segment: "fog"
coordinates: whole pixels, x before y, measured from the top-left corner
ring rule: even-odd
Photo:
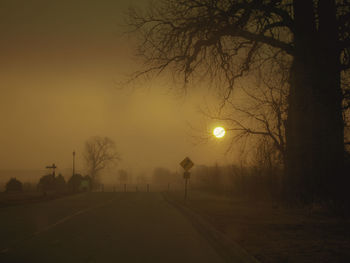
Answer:
[[[82,154],[85,141],[92,136],[107,136],[113,139],[122,158],[117,168],[124,168],[136,173],[144,171],[148,174],[156,166],[168,167],[173,170],[179,169],[179,162],[186,156],[190,156],[196,164],[204,164],[225,163],[231,161],[232,156],[225,156],[225,141],[218,142],[213,139],[207,143],[197,145],[192,137],[194,127],[213,126],[217,123],[203,123],[203,116],[198,110],[205,100],[208,104],[214,101],[214,96],[206,91],[207,86],[193,87],[185,94],[180,92],[170,79],[165,78],[136,83],[127,86],[118,84],[126,80],[131,73],[136,70],[137,60],[133,55],[133,41],[122,34],[126,31],[122,15],[132,1],[86,1],[82,3],[66,1],[56,1],[49,4],[45,1],[2,1],[0,31],[1,35],[0,48],[1,55],[0,68],[1,87],[0,108],[1,135],[0,140],[0,158],[1,182],[9,179],[9,170],[22,170],[21,174],[34,174],[30,170],[43,170],[48,165],[54,163],[58,166],[58,171],[65,173],[72,167],[72,150],[77,152],[77,169],[81,171],[85,169]],[[142,1],[133,1],[139,5]]]
[[[165,0],[0,0],[0,262],[211,262],[350,262],[350,176],[350,37],[350,1],[341,1]]]

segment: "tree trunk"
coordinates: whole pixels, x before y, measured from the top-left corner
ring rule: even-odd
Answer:
[[[315,101],[316,108],[319,113],[319,118],[320,139],[322,147],[316,152],[319,156],[317,160],[322,164],[320,174],[321,191],[320,193],[329,198],[341,200],[343,198],[345,182],[345,175],[343,170],[344,166],[344,125],[342,117],[342,96],[340,80],[340,51],[338,48],[338,29],[336,17],[336,9],[334,0],[323,0],[319,2],[318,14],[319,16],[319,49],[319,54],[316,61],[319,71],[319,76],[314,97],[320,99]]]
[[[315,21],[315,11],[312,0],[294,0],[295,32],[294,38],[295,52],[291,72],[291,85],[286,133],[286,171],[287,177],[286,186],[288,197],[294,200],[299,199],[305,202],[323,199],[331,199],[336,198],[337,188],[341,180],[344,154],[343,137],[343,127],[341,107],[341,94],[338,65],[338,53],[336,48],[337,38],[334,1],[330,0],[322,0],[319,7],[319,25]]]

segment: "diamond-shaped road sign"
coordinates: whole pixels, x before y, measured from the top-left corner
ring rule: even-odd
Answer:
[[[194,164],[189,157],[186,157],[180,164],[184,169],[185,171],[189,171],[193,166]]]

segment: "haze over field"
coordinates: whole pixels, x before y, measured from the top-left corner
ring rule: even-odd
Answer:
[[[23,262],[47,263],[94,262],[210,263],[221,262],[249,263],[312,262],[325,263],[350,262],[350,43],[350,0],[17,0],[0,0],[0,263]]]
[[[204,91],[205,86],[192,89],[184,97],[177,91],[169,91],[173,86],[170,78],[134,84],[135,92],[128,89],[120,90],[116,83],[126,79],[126,75],[134,72],[136,62],[132,52],[133,42],[121,33],[125,31],[123,13],[130,4],[142,5],[141,1],[58,1],[48,2],[43,0],[29,1],[3,0],[1,4],[0,13],[1,18],[0,29],[1,38],[0,45],[1,60],[0,65],[1,90],[0,109],[1,134],[0,139],[0,170],[40,170],[54,161],[60,169],[71,168],[73,150],[77,151],[77,169],[84,169],[82,155],[84,143],[89,137],[97,135],[111,137],[115,142],[123,160],[118,166],[135,171],[149,171],[157,165],[177,169],[179,163],[186,155],[190,155],[196,163],[223,163],[232,160],[224,155],[226,147],[225,143],[212,141],[205,145],[194,146],[191,136],[193,132],[189,125],[196,127],[205,127],[201,121],[203,116],[198,112],[198,107],[203,104],[203,98],[210,104],[214,95]],[[217,123],[209,123],[210,128]]]

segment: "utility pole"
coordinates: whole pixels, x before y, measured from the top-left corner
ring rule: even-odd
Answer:
[[[75,151],[73,151],[73,177],[75,173]]]

